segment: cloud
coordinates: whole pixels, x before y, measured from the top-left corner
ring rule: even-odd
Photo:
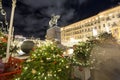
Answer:
[[[49,25],[50,24],[48,24],[52,14],[60,15],[61,16],[58,22],[59,27],[64,26],[70,24],[71,24],[71,20],[73,21],[77,19],[78,21],[82,15],[81,16],[82,11],[80,11],[81,9],[81,5],[86,3],[89,1],[87,0],[17,0],[17,5],[16,5],[14,25],[16,27],[15,29],[17,30],[16,33],[26,33],[26,36],[28,32],[29,33],[28,35],[32,34],[39,37],[41,36],[42,38],[46,33],[47,28],[48,30]],[[9,7],[7,3],[6,3],[9,0],[5,0],[6,2],[4,2],[5,4],[5,7],[9,14],[7,15],[11,15],[10,14],[11,9],[9,8],[10,6],[9,4]]]
[[[34,8],[44,7],[48,6],[51,7],[49,6],[57,7],[61,7],[65,1],[66,0],[34,0],[36,1],[32,0],[21,0],[19,1]]]
[[[17,3],[15,11],[15,16],[14,25],[16,30],[15,32],[16,34],[20,33],[21,34],[23,33],[24,35],[28,33],[30,33],[27,35],[32,35],[44,38],[43,36],[45,36],[46,32],[47,28],[48,30],[49,24],[48,25],[50,18],[52,14],[60,15],[61,17],[58,22],[59,22],[58,25],[61,26],[69,24],[69,20],[72,19],[73,19],[75,13],[75,9],[71,7],[71,6],[70,4],[69,9],[67,8],[65,4],[66,4],[72,0],[17,0]],[[8,5],[4,2],[6,5],[5,7],[9,14],[8,14],[10,17],[10,9]],[[75,0],[79,3],[77,4],[81,4],[87,0]],[[75,5],[76,5],[75,1],[70,2]],[[4,0],[7,1],[9,0]]]

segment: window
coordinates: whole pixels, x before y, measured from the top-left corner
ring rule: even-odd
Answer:
[[[110,20],[110,17],[107,17],[106,20]]]
[[[101,29],[101,26],[99,24],[98,28]]]
[[[105,27],[105,24],[103,24],[103,27]]]
[[[112,17],[113,18],[115,18],[114,14]]]

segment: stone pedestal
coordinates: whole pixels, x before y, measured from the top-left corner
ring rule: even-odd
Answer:
[[[46,39],[52,41],[53,41],[57,40],[61,42],[61,37],[60,28],[56,26],[55,27],[51,27],[51,28],[47,30]]]

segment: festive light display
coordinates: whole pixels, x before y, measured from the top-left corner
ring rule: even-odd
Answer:
[[[70,61],[66,58],[63,57],[62,54],[63,56],[63,51],[59,48],[53,43],[46,43],[40,46],[40,47],[32,49],[34,50],[29,54],[31,54],[30,58],[23,64],[23,68],[22,73],[19,78],[14,79],[17,80],[70,80]]]
[[[94,45],[95,44],[91,41],[87,41],[85,42],[79,42],[79,44],[75,45],[74,48],[74,54],[75,54],[73,58],[73,62],[74,64],[78,64],[80,66],[85,66],[83,67],[88,66],[90,66],[91,62],[90,61],[90,54],[92,49]]]

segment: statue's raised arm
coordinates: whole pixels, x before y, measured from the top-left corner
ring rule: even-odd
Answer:
[[[49,22],[49,27],[52,27],[57,26],[57,22],[60,17],[60,15],[52,15],[51,20]]]

